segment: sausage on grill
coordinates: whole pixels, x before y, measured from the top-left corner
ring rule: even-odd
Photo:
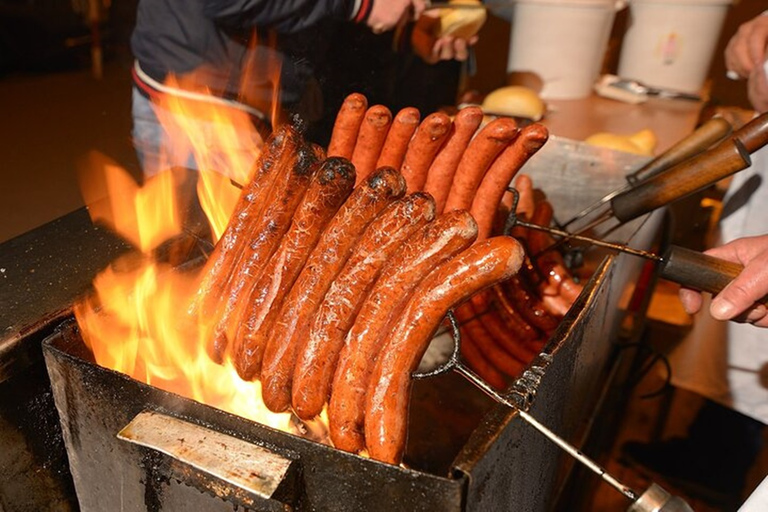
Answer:
[[[351,160],[356,169],[357,175],[356,183],[362,182],[368,175],[374,171],[392,121],[392,115],[388,108],[382,105],[374,105],[368,109],[359,130]]]
[[[407,419],[412,381],[411,376],[428,346],[431,339],[447,312],[479,291],[513,275],[520,267],[523,257],[522,246],[512,237],[494,237],[473,246],[441,265],[422,281],[409,300],[399,320],[391,331],[389,342],[380,355],[375,364],[366,398],[365,419],[365,432],[366,446],[371,457],[378,460],[399,465],[404,450],[407,432]]]
[[[314,319],[307,339],[302,343],[293,373],[292,402],[294,412],[302,419],[311,419],[319,414],[328,398],[332,378],[344,340],[362,304],[379,275],[384,264],[413,232],[434,218],[434,201],[427,193],[415,193],[397,201],[389,206],[368,226],[347,262],[326,293]]]
[[[472,106],[461,109],[456,115],[453,122],[453,129],[449,137],[436,156],[428,171],[424,190],[432,195],[435,200],[438,214],[443,211],[457,167],[472,137],[475,133],[483,120],[483,113],[481,108]]]
[[[259,376],[264,348],[272,325],[286,295],[302,268],[309,254],[316,244],[324,228],[350,194],[355,183],[355,169],[347,159],[332,157],[327,159],[313,177],[308,189],[295,212],[289,229],[248,296],[243,320],[237,328],[233,344],[233,363],[239,375],[245,380],[252,380]]]
[[[353,154],[359,131],[364,119],[367,107],[367,100],[364,95],[357,93],[353,93],[346,97],[337,115],[333,129],[327,152],[329,157],[336,156],[351,159]]]
[[[261,372],[262,394],[265,404],[271,411],[284,412],[291,404],[291,381],[300,341],[307,336],[310,324],[326,292],[348,258],[363,231],[383,208],[404,194],[405,183],[401,174],[390,167],[378,170],[357,187],[342,206],[326,228],[285,300],[273,328],[264,353]]]
[[[437,112],[426,117],[421,123],[409,143],[402,166],[401,171],[406,180],[408,193],[422,190],[427,178],[427,173],[439,149],[450,132],[452,122],[446,114]]]
[[[331,439],[337,448],[352,452],[358,452],[364,448],[364,433],[363,429],[365,396],[374,362],[393,323],[398,319],[405,304],[418,283],[438,265],[471,245],[476,235],[476,223],[467,211],[458,210],[439,216],[436,220],[420,229],[404,243],[402,249],[385,265],[380,276],[360,310],[345,340],[334,376],[328,412]]]
[[[416,108],[408,107],[399,111],[395,117],[390,128],[379,158],[376,164],[376,168],[385,167],[391,167],[400,170],[410,141],[419,124],[420,116],[419,112]]]
[[[514,120],[510,118],[498,118],[481,129],[469,144],[460,161],[449,192],[445,207],[446,211],[457,209],[470,209],[478,187],[489,167],[496,158],[517,136],[519,131]]]

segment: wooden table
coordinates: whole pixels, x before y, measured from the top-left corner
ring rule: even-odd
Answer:
[[[655,154],[662,152],[693,131],[697,125],[703,103],[681,100],[650,99],[645,103],[631,104],[598,96],[594,94],[588,98],[575,100],[546,100],[548,111],[542,122],[554,135],[576,140],[583,140],[593,133],[600,132],[610,132],[623,135],[628,135],[647,128],[654,131],[658,140]]]

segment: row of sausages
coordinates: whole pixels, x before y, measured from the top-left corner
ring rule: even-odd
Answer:
[[[405,444],[411,375],[446,313],[483,290],[514,277],[525,261],[523,247],[514,237],[490,235],[506,188],[519,168],[546,142],[547,132],[540,124],[519,129],[512,119],[499,119],[481,127],[482,111],[464,108],[453,120],[440,112],[420,120],[416,109],[405,109],[393,117],[384,106],[368,106],[363,95],[348,96],[338,115],[328,152],[307,142],[289,125],[279,127],[266,143],[226,229],[206,263],[190,312],[210,328],[208,354],[218,363],[230,358],[243,380],[261,380],[263,401],[273,411],[293,410],[302,420],[317,416],[327,403],[331,439],[336,447],[353,452],[365,451],[378,460],[399,464]]]
[[[545,232],[514,226],[511,234],[523,244],[526,254],[521,270],[509,279],[477,294],[455,310],[462,338],[461,352],[463,359],[481,377],[492,386],[500,390],[506,387],[510,379],[518,376],[541,351],[545,342],[559,325],[562,318],[582,291],[582,285],[576,282],[564,263],[561,254],[552,248],[554,240]],[[513,184],[520,195],[515,215],[533,224],[549,226],[553,219],[552,205],[539,193],[535,193],[529,176],[520,173]],[[501,216],[508,215],[502,209]]]

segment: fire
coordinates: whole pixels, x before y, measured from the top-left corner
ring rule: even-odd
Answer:
[[[289,413],[273,414],[262,404],[260,382],[243,382],[228,359],[223,365],[214,364],[205,351],[210,326],[201,325],[197,316],[186,313],[197,288],[199,277],[195,270],[176,268],[160,259],[162,246],[185,237],[183,212],[188,211],[189,198],[179,172],[170,169],[155,174],[140,188],[125,170],[103,157],[93,156],[82,181],[84,195],[94,221],[105,223],[134,245],[137,250],[116,260],[95,278],[93,294],[76,304],[75,314],[84,339],[100,365],[110,368],[157,387],[285,431],[298,432],[319,440],[324,437],[323,420],[314,424],[298,423]],[[185,158],[193,157],[198,166],[196,194],[210,224],[213,241],[221,236],[240,193],[234,183],[246,183],[263,141],[246,113],[222,104],[166,95],[157,110],[164,129],[172,137],[174,151],[187,152]]]

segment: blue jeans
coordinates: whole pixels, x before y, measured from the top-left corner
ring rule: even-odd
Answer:
[[[133,124],[132,133],[133,143],[146,178],[169,168],[178,167],[201,170],[190,148],[187,137],[172,138],[160,123],[156,110],[161,108],[154,104],[134,87],[132,94],[132,110]],[[215,136],[222,132],[221,126],[208,120],[188,118],[184,121],[192,123],[193,128],[205,138],[206,165],[213,171],[226,175],[242,184],[246,180],[258,155],[262,140],[255,128],[251,129],[240,128],[235,130],[236,134],[235,140],[221,141]]]

